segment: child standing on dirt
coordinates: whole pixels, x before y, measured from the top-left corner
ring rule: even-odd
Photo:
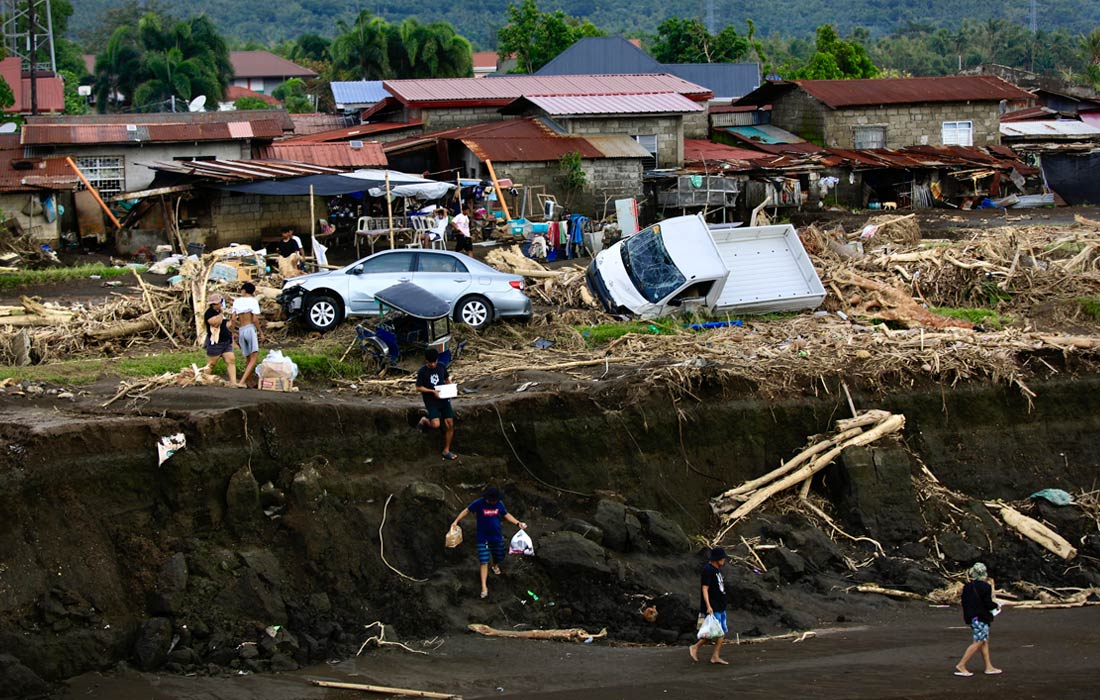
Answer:
[[[699,622],[700,626],[707,615],[713,615],[721,626],[723,634],[728,632],[726,613],[727,601],[721,569],[726,560],[726,554],[723,548],[715,547],[710,552],[707,563],[703,566],[701,574],[701,598]],[[715,647],[710,660],[712,664],[728,665],[728,662],[720,658],[720,652],[725,636],[714,639]],[[709,640],[702,638],[691,646],[689,652],[693,661],[698,661],[697,651]]]
[[[420,430],[439,429],[442,423],[444,430],[444,448],[441,456],[446,461],[457,459],[457,455],[450,451],[454,434],[454,413],[450,400],[441,398],[437,387],[450,383],[447,367],[438,362],[439,352],[432,347],[425,350],[425,364],[417,372],[416,387],[424,402],[427,415],[421,418],[417,426]]]
[[[204,346],[207,358],[207,372],[212,374],[220,358],[225,361],[230,384],[236,386],[236,371],[235,358],[233,352],[233,338],[230,328],[230,321],[223,307],[224,301],[223,296],[215,295],[208,299],[208,308],[204,314],[204,324],[207,330]]]
[[[973,565],[969,572],[970,581],[964,585],[961,596],[964,621],[970,626],[973,640],[956,666],[954,674],[958,676],[968,677],[974,674],[967,669],[967,663],[976,653],[981,652],[985,665],[985,674],[994,675],[1003,671],[993,666],[990,659],[989,644],[989,630],[994,618],[994,614],[1000,607],[993,601],[993,587],[985,565],[979,562]]]
[[[487,579],[491,561],[493,574],[501,575],[500,563],[504,560],[505,550],[501,522],[502,518],[524,530],[528,527],[525,523],[519,521],[507,511],[498,489],[490,486],[482,496],[460,512],[451,525],[451,529],[457,528],[460,521],[471,513],[475,513],[477,521],[477,542],[481,589],[480,598],[484,599],[488,597]]]
[[[234,322],[238,329],[238,342],[247,363],[242,375],[239,385],[243,388],[247,387],[257,364],[259,351],[259,344],[264,340],[260,324],[260,305],[254,294],[256,289],[254,284],[246,281],[242,286],[243,295],[233,301],[232,310]]]

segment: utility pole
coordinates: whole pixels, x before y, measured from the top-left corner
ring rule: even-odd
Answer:
[[[37,35],[34,29],[36,24],[35,19],[35,4],[34,0],[29,0],[28,5],[28,18],[30,29],[28,33],[29,47],[30,95],[31,93],[31,116],[38,116],[38,110],[36,70],[37,58]]]
[[[707,31],[713,36],[717,32],[714,0],[706,0],[707,9],[706,14]]]
[[[1037,0],[1030,0],[1030,20],[1029,25],[1030,31],[1034,36],[1037,32]]]

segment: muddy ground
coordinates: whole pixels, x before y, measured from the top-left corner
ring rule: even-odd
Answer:
[[[521,370],[478,386],[458,400],[457,463],[440,461],[438,438],[414,431],[419,402],[411,397],[378,398],[316,386],[285,395],[206,386],[161,390],[142,403],[101,406],[117,389],[113,380],[86,387],[73,398],[16,390],[0,392],[0,673],[0,697],[352,697],[306,688],[305,679],[319,676],[462,692],[464,696],[564,697],[583,688],[595,698],[794,695],[812,684],[821,697],[953,697],[989,691],[1004,697],[1082,697],[1095,681],[1096,609],[1021,612],[998,618],[994,649],[1003,638],[1005,677],[957,679],[945,672],[967,641],[956,613],[850,591],[859,582],[926,594],[958,578],[975,561],[985,561],[1002,585],[1100,586],[1100,526],[1093,511],[1026,500],[1038,488],[1095,491],[1100,467],[1100,377],[1090,366],[1051,355],[1030,383],[1032,402],[1007,385],[978,382],[851,387],[856,406],[902,412],[908,421],[902,437],[848,453],[814,480],[811,496],[850,534],[875,538],[884,550],[845,539],[790,498],[775,500],[724,539],[732,555],[726,574],[735,634],[746,637],[837,627],[842,630],[799,645],[777,642],[729,650],[731,669],[690,668],[683,647],[694,638],[698,567],[717,525],[708,499],[779,464],[849,411],[838,387],[803,386],[780,398],[708,375],[676,402],[601,366],[585,377]],[[445,527],[488,483],[501,486],[511,512],[530,523],[537,556],[511,559],[487,601],[478,600],[469,520],[462,548],[443,548]],[[1001,498],[1054,527],[1080,550],[1077,560],[1064,562],[1005,528],[985,502]],[[464,632],[475,621],[503,628],[607,627],[610,643],[567,645],[478,639]],[[432,652],[426,659],[387,649],[353,659],[374,620],[389,625],[387,636]],[[1004,225],[1001,212],[922,214],[926,236],[962,225]],[[91,282],[14,292],[80,301],[119,291]],[[1048,223],[1090,210],[1010,212],[1010,223]],[[180,431],[188,447],[158,467],[155,442]],[[513,389],[528,380],[541,383],[522,395]],[[650,604],[659,612],[651,623],[640,612]],[[744,542],[762,545],[758,561]]]
[[[640,698],[695,700],[810,696],[821,700],[985,697],[1086,699],[1095,697],[1100,645],[1100,610],[1008,612],[995,623],[991,646],[993,661],[1006,672],[1000,676],[955,677],[950,673],[968,639],[955,610],[931,609],[916,603],[897,607],[859,625],[821,630],[818,637],[801,643],[775,642],[758,645],[727,646],[724,653],[731,666],[692,665],[684,648],[614,648],[602,643],[591,645],[452,637],[429,657],[416,657],[400,651],[375,651],[358,658],[290,673],[214,679],[142,674],[130,670],[110,675],[90,674],[70,680],[56,696],[68,700],[90,699],[197,700],[215,697],[225,700],[349,700],[366,696],[353,691],[323,689],[308,684],[313,679],[379,684],[461,694],[464,698],[569,699],[581,696],[598,700],[632,700]]]

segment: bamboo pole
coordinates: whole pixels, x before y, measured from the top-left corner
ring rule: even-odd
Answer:
[[[352,690],[357,690],[374,693],[422,698],[431,698],[441,700],[446,700],[459,697],[453,694],[417,690],[366,684],[349,683],[332,681],[312,680],[313,684],[321,687]]]
[[[386,195],[390,249],[393,250],[395,247],[395,240],[393,216],[390,179],[390,173],[388,169],[385,172],[385,177]]]
[[[87,179],[71,157],[66,157],[65,160],[85,186],[92,194],[103,210],[107,215],[117,230],[121,230],[122,226],[103,200],[98,191]]]
[[[491,160],[484,160],[485,163],[489,172],[498,200],[501,204],[502,210],[506,221],[511,219],[511,215],[501,189]]]

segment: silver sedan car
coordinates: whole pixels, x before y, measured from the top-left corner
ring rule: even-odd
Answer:
[[[374,298],[374,293],[401,282],[412,282],[448,303],[454,320],[481,329],[497,318],[530,318],[532,312],[531,301],[524,293],[524,279],[520,276],[504,273],[464,255],[448,251],[410,249],[383,251],[362,259],[343,268],[319,272],[289,279],[284,282],[280,300],[290,317],[301,316],[308,326],[322,332],[329,331],[348,317],[378,315],[379,307]]]

